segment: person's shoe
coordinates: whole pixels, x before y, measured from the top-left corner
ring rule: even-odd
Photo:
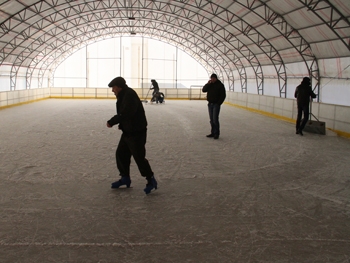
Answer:
[[[302,130],[298,130],[298,135],[299,133],[302,137],[303,135],[303,134]]]
[[[214,135],[214,139],[218,139],[219,137],[219,135]]]
[[[299,130],[296,130],[296,134],[299,134]]]
[[[127,188],[130,188],[131,181],[130,177],[124,176],[122,177],[121,178],[121,179],[117,181],[112,183],[111,186],[111,188],[119,188],[121,186],[126,185]]]
[[[210,138],[215,136],[213,134],[209,134],[205,136],[209,138]]]
[[[144,188],[144,192],[147,194],[149,194],[153,189],[157,189],[157,182],[154,177],[151,178],[146,180],[148,181],[146,185],[146,188]]]

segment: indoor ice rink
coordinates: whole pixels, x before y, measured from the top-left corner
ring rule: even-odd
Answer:
[[[64,262],[71,263],[164,263],[205,262],[212,263],[295,262],[350,263],[350,4],[349,0],[309,1],[298,0],[230,1],[167,1],[127,0],[123,1],[4,0],[0,4],[0,263]],[[108,84],[115,76],[123,76],[140,97],[148,121],[146,153],[159,187],[146,196],[143,190],[146,183],[132,158],[131,165],[131,188],[111,189],[111,183],[119,179],[114,153],[122,133],[117,126],[108,129],[105,124],[116,112],[116,99]],[[226,87],[226,98],[220,110],[220,137],[216,140],[205,136],[210,133],[208,108],[203,86],[214,71]],[[311,117],[303,136],[295,133],[297,105],[293,92],[305,76],[310,77],[316,97],[310,105]],[[164,103],[151,103],[150,79],[156,79],[165,95]]]

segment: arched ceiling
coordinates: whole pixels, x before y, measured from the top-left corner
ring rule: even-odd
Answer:
[[[17,73],[22,66],[27,69],[27,79],[31,79],[33,73],[36,69],[42,75],[49,70],[53,70],[62,60],[76,50],[90,43],[103,39],[133,34],[157,39],[174,44],[188,53],[203,64],[207,68],[221,73],[230,84],[234,78],[233,72],[238,72],[242,91],[246,88],[248,69],[253,69],[257,85],[258,92],[262,94],[264,77],[262,67],[266,65],[273,66],[280,84],[280,95],[285,96],[286,76],[285,63],[304,62],[310,75],[319,80],[317,60],[324,58],[350,57],[350,0],[259,0],[220,0],[214,1],[192,0],[155,0],[151,1],[141,0],[101,0],[97,1],[63,0],[0,0],[0,65],[11,65],[11,86],[15,87]]]

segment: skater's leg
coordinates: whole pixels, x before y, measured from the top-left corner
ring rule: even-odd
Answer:
[[[212,127],[213,125],[213,130],[214,138],[218,138],[219,134],[220,136],[220,132],[219,115],[221,106],[218,104],[214,104],[213,107],[213,117],[212,121],[213,121]]]
[[[301,105],[296,106],[298,107],[298,110],[296,124],[296,131],[297,135],[299,133],[300,125],[301,120],[302,116],[303,109]]]
[[[210,121],[211,129],[211,135],[214,135],[214,130],[215,132],[214,125],[214,104],[212,103],[208,103],[208,109]]]
[[[117,167],[119,171],[121,176],[129,176],[130,174],[130,168],[131,156],[131,152],[127,143],[127,141],[124,134],[122,134],[116,152],[116,159]]]
[[[300,126],[299,130],[302,131],[304,128],[309,118],[309,105],[304,105],[302,109],[304,113],[304,116],[303,121]]]
[[[146,178],[147,180],[147,184],[145,189],[144,190],[145,193],[148,194],[154,189],[157,189],[157,182],[154,177],[153,172],[151,168],[147,159],[145,158],[146,154],[145,143],[146,145],[147,132],[143,133],[135,136],[133,136],[128,140],[128,144],[135,161],[142,176]]]
[[[125,140],[124,135],[122,135],[119,142],[116,152],[116,161],[118,169],[120,173],[121,179],[113,183],[112,184],[111,188],[118,188],[121,186],[125,185],[129,188],[131,183],[130,176],[130,169],[131,153]]]
[[[140,172],[143,177],[150,178],[153,176],[153,172],[147,159],[146,158],[146,151],[145,147],[147,135],[147,131],[144,132],[137,135],[133,135],[129,137],[127,137],[127,143],[131,153],[137,165]]]
[[[152,95],[151,102],[154,102],[156,98],[155,99],[156,91],[153,91]]]

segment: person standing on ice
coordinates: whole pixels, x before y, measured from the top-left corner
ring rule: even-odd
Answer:
[[[151,79],[152,87],[153,88],[149,88],[152,90],[153,89],[151,101],[152,102],[156,101],[158,103],[157,99],[159,96],[159,86],[156,80],[155,79]]]
[[[316,94],[312,91],[310,78],[308,77],[304,77],[300,85],[298,85],[295,91],[294,97],[297,99],[297,107],[298,111],[296,123],[296,134],[300,134],[301,136],[303,135],[302,131],[304,128],[308,120],[309,116],[309,107],[310,97],[312,98],[316,98]],[[304,111],[304,117],[302,122],[301,123],[302,114]]]
[[[118,188],[124,185],[129,188],[131,183],[130,174],[130,167],[131,157],[132,155],[142,176],[146,178],[147,182],[144,192],[148,195],[153,189],[157,189],[157,181],[155,180],[153,172],[148,161],[145,157],[146,155],[146,151],[145,147],[147,135],[147,121],[144,109],[141,101],[135,91],[127,86],[125,79],[121,77],[116,77],[108,85],[117,98],[116,107],[117,114],[109,120],[107,122],[107,127],[110,128],[118,124],[122,133],[116,152],[116,159],[117,167],[120,173],[121,179],[111,184],[111,188]]]
[[[209,137],[214,137],[214,139],[218,139],[220,135],[220,131],[219,116],[221,105],[224,101],[226,97],[226,91],[223,83],[219,80],[218,79],[216,74],[212,74],[208,83],[203,86],[202,91],[207,93],[208,108],[211,127],[211,133],[206,136]]]

